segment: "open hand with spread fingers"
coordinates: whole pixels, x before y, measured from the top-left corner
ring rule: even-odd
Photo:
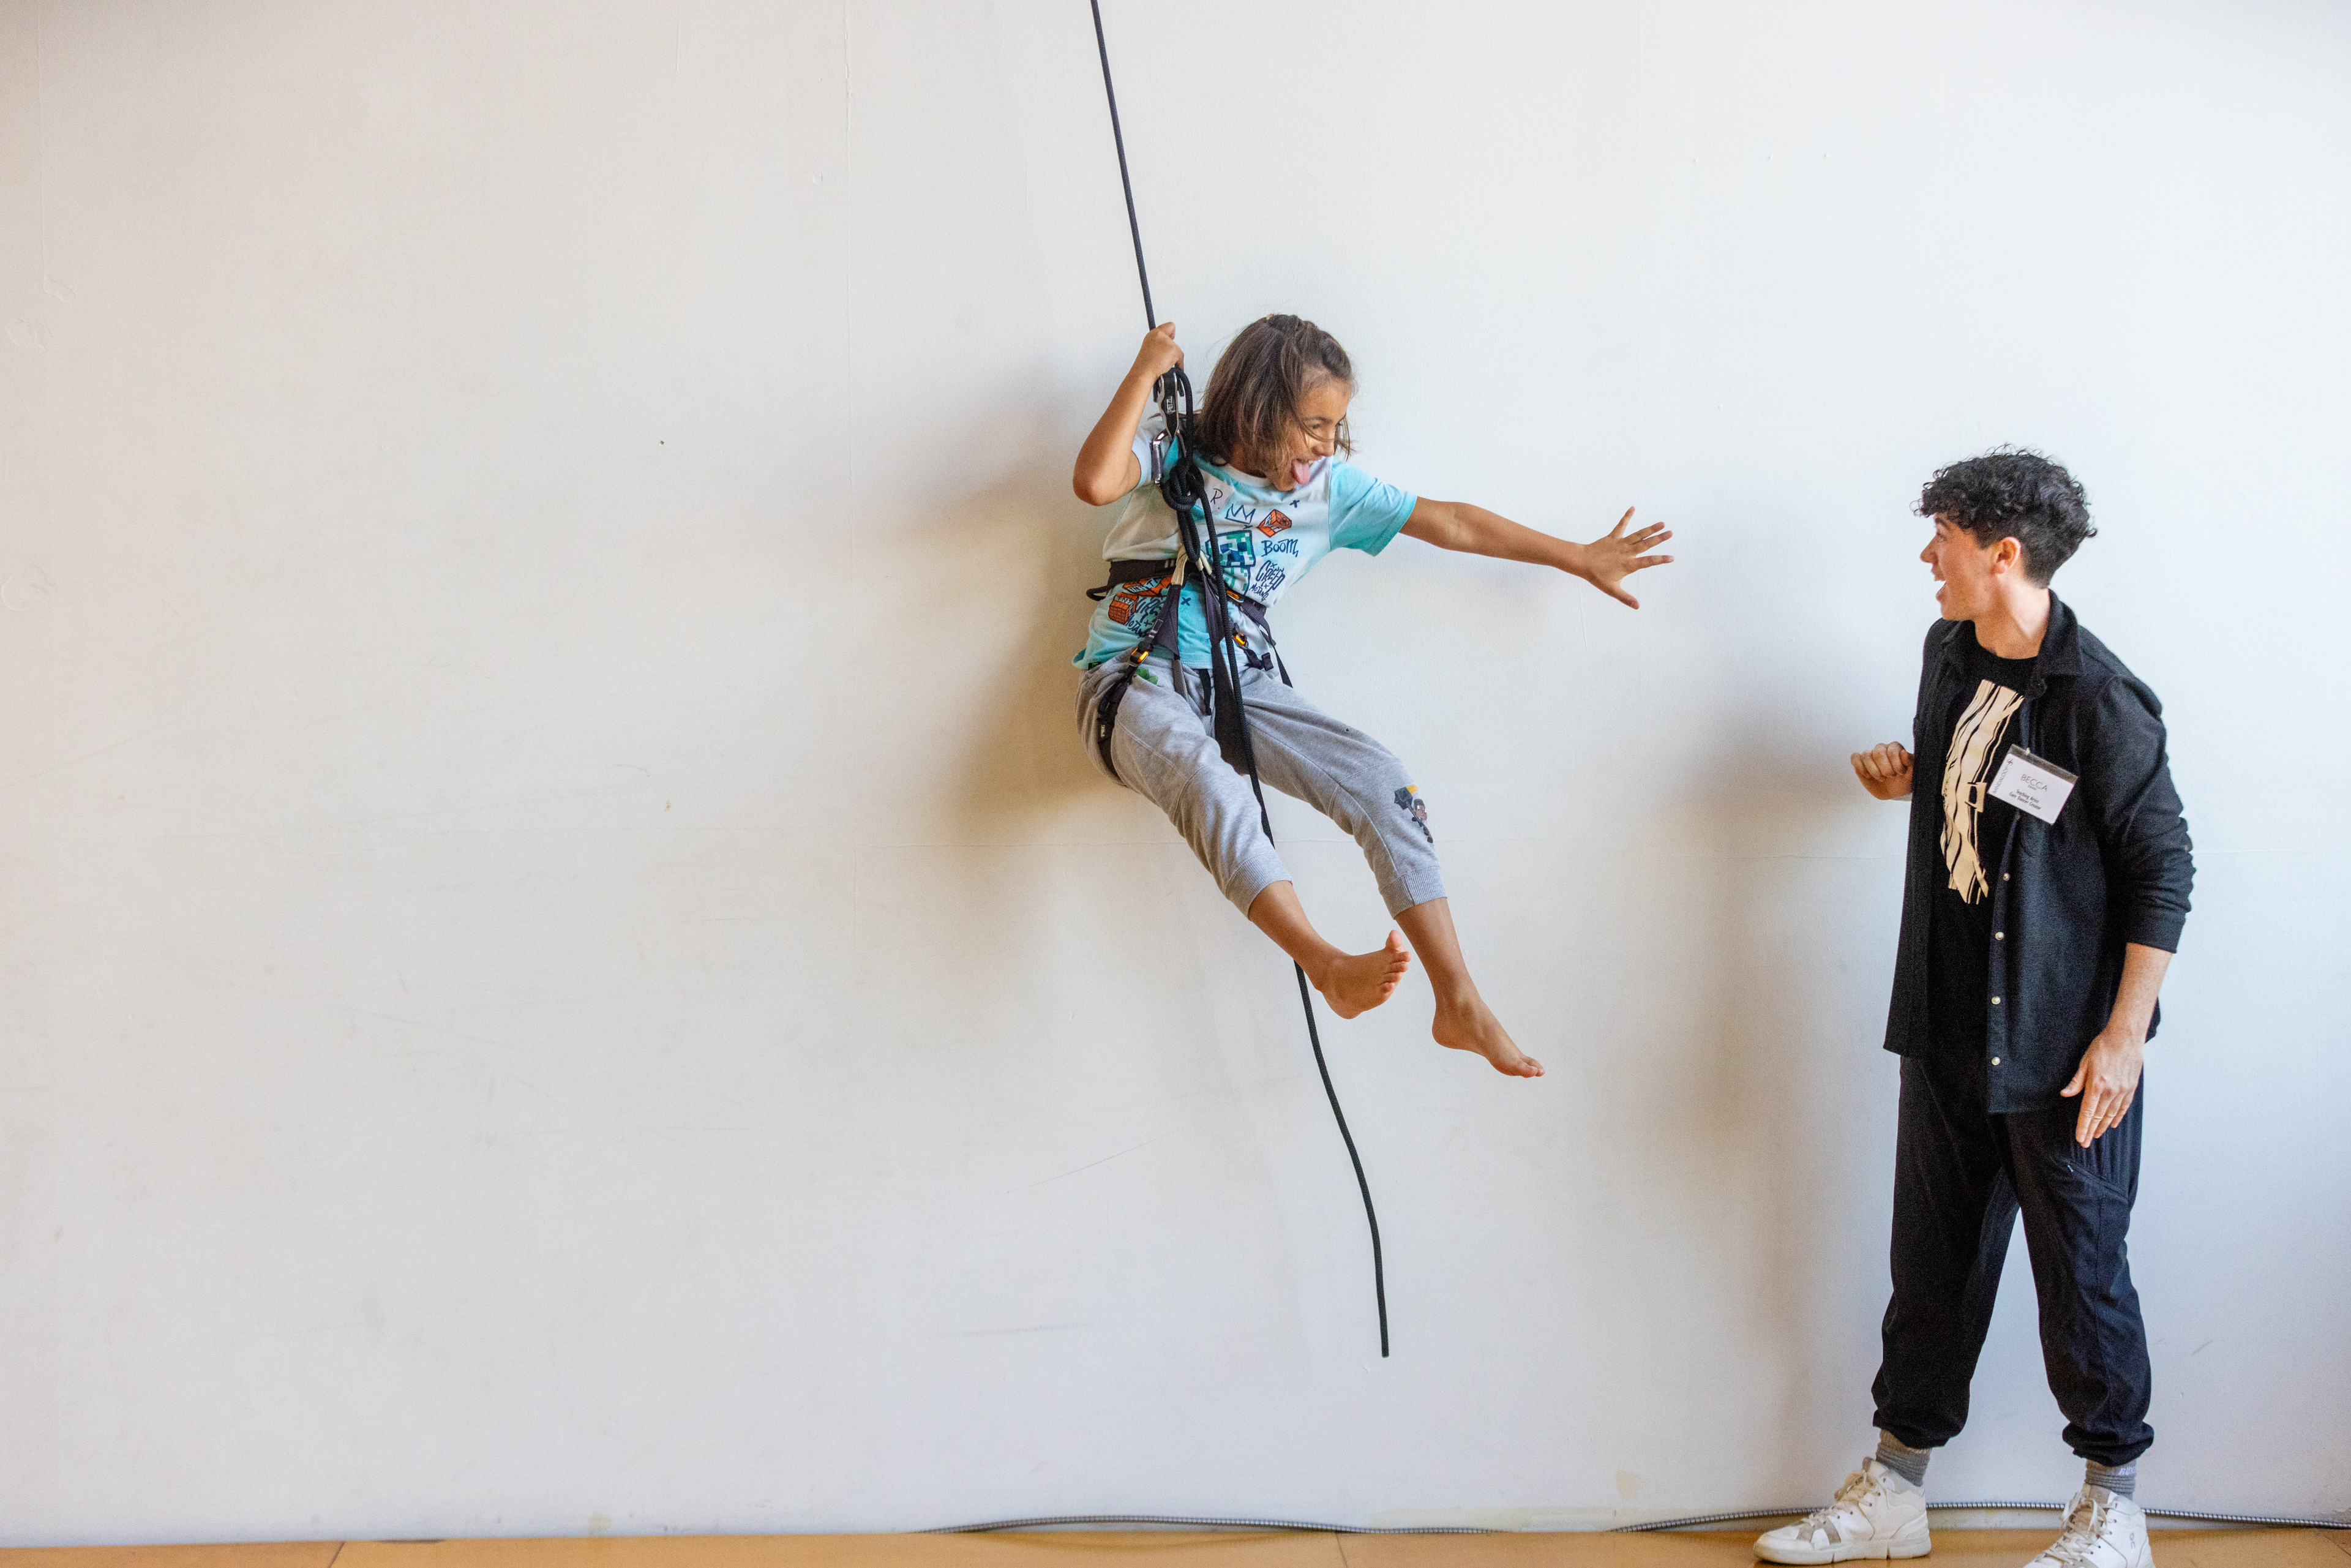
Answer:
[[[1673,562],[1674,555],[1643,553],[1674,537],[1663,524],[1652,524],[1636,532],[1627,533],[1635,510],[1629,507],[1611,532],[1583,547],[1583,574],[1595,588],[1632,608],[1639,608],[1638,601],[1620,586],[1624,579],[1635,571]]]

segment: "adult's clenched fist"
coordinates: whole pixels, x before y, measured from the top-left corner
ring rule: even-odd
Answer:
[[[1913,756],[1898,743],[1884,743],[1868,750],[1853,754],[1850,761],[1862,785],[1875,797],[1883,800],[1896,800],[1908,798],[1913,789]]]

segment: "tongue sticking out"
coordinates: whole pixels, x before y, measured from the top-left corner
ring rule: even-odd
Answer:
[[[1290,488],[1297,488],[1305,485],[1310,479],[1314,465],[1312,460],[1296,460],[1290,465],[1291,483]]]

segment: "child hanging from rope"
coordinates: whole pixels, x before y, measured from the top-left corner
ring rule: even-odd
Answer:
[[[1411,950],[1393,929],[1379,950],[1348,955],[1316,933],[1261,822],[1249,781],[1226,761],[1206,716],[1209,635],[1196,582],[1182,586],[1176,643],[1188,674],[1179,681],[1163,652],[1134,659],[1155,640],[1178,544],[1177,518],[1155,486],[1171,450],[1162,416],[1150,411],[1155,382],[1185,360],[1171,321],[1154,329],[1076,460],[1072,488],[1091,506],[1125,499],[1103,551],[1113,568],[1080,655],[1079,727],[1096,765],[1164,810],[1234,905],[1290,956],[1339,1017],[1353,1018],[1389,998],[1416,952],[1427,968],[1437,998],[1432,1033],[1441,1046],[1478,1052],[1505,1075],[1541,1077],[1541,1064],[1519,1050],[1479,995],[1460,953],[1419,790],[1401,761],[1368,736],[1325,715],[1289,685],[1259,637],[1261,613],[1330,549],[1351,547],[1376,556],[1400,532],[1445,549],[1556,568],[1637,609],[1622,579],[1674,557],[1641,553],[1672,536],[1659,525],[1627,534],[1632,510],[1604,538],[1582,545],[1537,532],[1472,505],[1418,498],[1353,467],[1347,414],[1354,389],[1350,358],[1332,337],[1295,316],[1272,315],[1244,328],[1218,361],[1197,413],[1195,434],[1214,533],[1212,550],[1236,601],[1236,659],[1259,771],[1263,782],[1314,806],[1357,839]],[[1110,732],[1097,735],[1097,710],[1122,684]]]

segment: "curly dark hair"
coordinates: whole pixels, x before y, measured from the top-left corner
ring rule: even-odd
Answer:
[[[1244,328],[1226,349],[1211,376],[1197,415],[1195,434],[1203,456],[1223,465],[1246,455],[1256,457],[1278,448],[1299,420],[1299,403],[1312,385],[1326,379],[1353,385],[1350,357],[1332,335],[1297,316],[1278,314],[1266,316]],[[1352,453],[1351,434],[1343,418],[1333,437],[1341,455]]]
[[[1939,469],[1923,487],[1916,510],[1922,516],[1946,520],[1987,547],[2011,536],[2020,540],[2026,579],[2037,587],[2044,587],[2084,540],[2095,536],[2085,489],[2062,465],[2032,450],[2003,446]]]

